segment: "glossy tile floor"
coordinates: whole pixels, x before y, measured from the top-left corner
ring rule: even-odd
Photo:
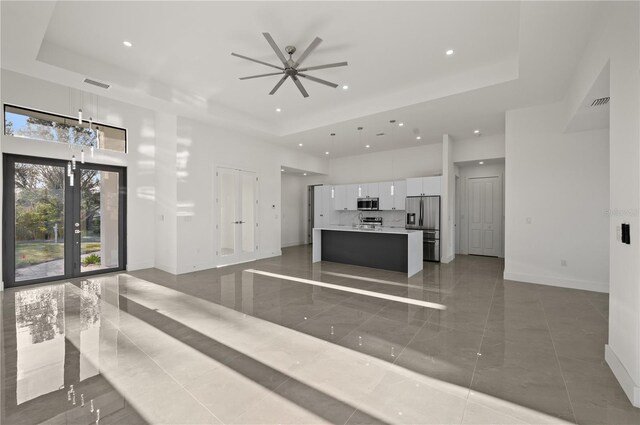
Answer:
[[[640,410],[632,407],[602,358],[607,337],[608,296],[602,294],[506,281],[502,280],[503,261],[493,258],[461,256],[448,265],[425,263],[425,270],[410,279],[398,273],[331,263],[311,264],[309,247],[286,248],[282,257],[175,277],[155,269],[4,291],[1,296],[1,424],[81,424],[98,423],[137,424],[147,423],[346,424],[385,423],[507,424],[526,423],[640,423]]]

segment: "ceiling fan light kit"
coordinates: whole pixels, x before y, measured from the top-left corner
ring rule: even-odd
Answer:
[[[302,54],[295,60],[292,57],[296,50],[295,46],[286,46],[284,50],[289,55],[289,59],[286,58],[273,39],[270,34],[265,32],[263,35],[276,54],[283,66],[279,66],[275,65],[235,53],[230,53],[234,56],[280,70],[276,72],[245,77],[241,77],[240,80],[244,80],[279,75],[283,75],[280,79],[269,93],[269,95],[274,95],[277,91],[288,78],[291,78],[298,89],[305,98],[310,96],[302,84],[299,77],[334,88],[339,87],[337,84],[306,74],[307,71],[338,67],[347,66],[348,62],[343,62],[300,68],[302,64],[309,55],[323,40],[316,37]]]

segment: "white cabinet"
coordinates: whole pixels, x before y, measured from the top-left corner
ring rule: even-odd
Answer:
[[[366,185],[365,185],[367,189],[367,192],[365,197],[370,197],[372,198],[379,197],[379,183],[370,183]]]
[[[338,185],[334,187],[334,206],[335,210],[348,210],[347,193],[347,185]]]
[[[407,196],[426,196],[441,195],[441,189],[440,187],[441,183],[441,176],[432,176],[434,177],[410,178],[406,180],[407,187],[406,185]]]
[[[380,210],[405,210],[406,188],[406,181],[397,181],[395,182],[385,182],[379,183],[379,206]]]
[[[379,192],[379,210],[390,210],[394,209],[394,197],[392,191],[393,182],[383,182],[378,184]]]
[[[333,216],[334,206],[334,200],[331,196],[331,192],[332,186],[316,186],[314,189],[314,227],[320,227],[332,224],[331,220]]]
[[[441,176],[435,176],[433,177],[427,177],[423,178],[423,192],[425,196],[441,195]]]
[[[358,191],[359,185],[355,184],[350,184],[352,185],[347,185],[347,196],[346,200],[347,206],[347,210],[357,211],[357,205]]]
[[[394,181],[393,210],[405,210],[405,206],[407,193],[407,181]]]
[[[423,178],[408,178],[406,181],[406,186],[407,196],[421,196],[423,192],[423,187],[422,182]]]
[[[324,221],[324,225],[332,224],[329,222],[333,214],[334,208],[334,200],[331,195],[332,195],[332,186],[322,186],[322,210]]]

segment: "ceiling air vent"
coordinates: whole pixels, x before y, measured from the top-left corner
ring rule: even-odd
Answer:
[[[601,98],[595,99],[591,104],[590,106],[593,107],[606,105],[609,103],[610,99],[610,97],[603,97]]]
[[[104,89],[107,89],[111,86],[108,84],[100,82],[87,78],[85,78],[84,81],[84,83],[90,84]]]

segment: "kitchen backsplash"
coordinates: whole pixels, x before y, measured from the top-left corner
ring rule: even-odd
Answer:
[[[382,217],[384,227],[395,227],[404,228],[405,222],[405,211],[362,211],[362,217]],[[358,217],[360,212],[356,211],[336,211],[334,218],[337,222],[331,224],[336,225],[351,225],[360,223]]]

